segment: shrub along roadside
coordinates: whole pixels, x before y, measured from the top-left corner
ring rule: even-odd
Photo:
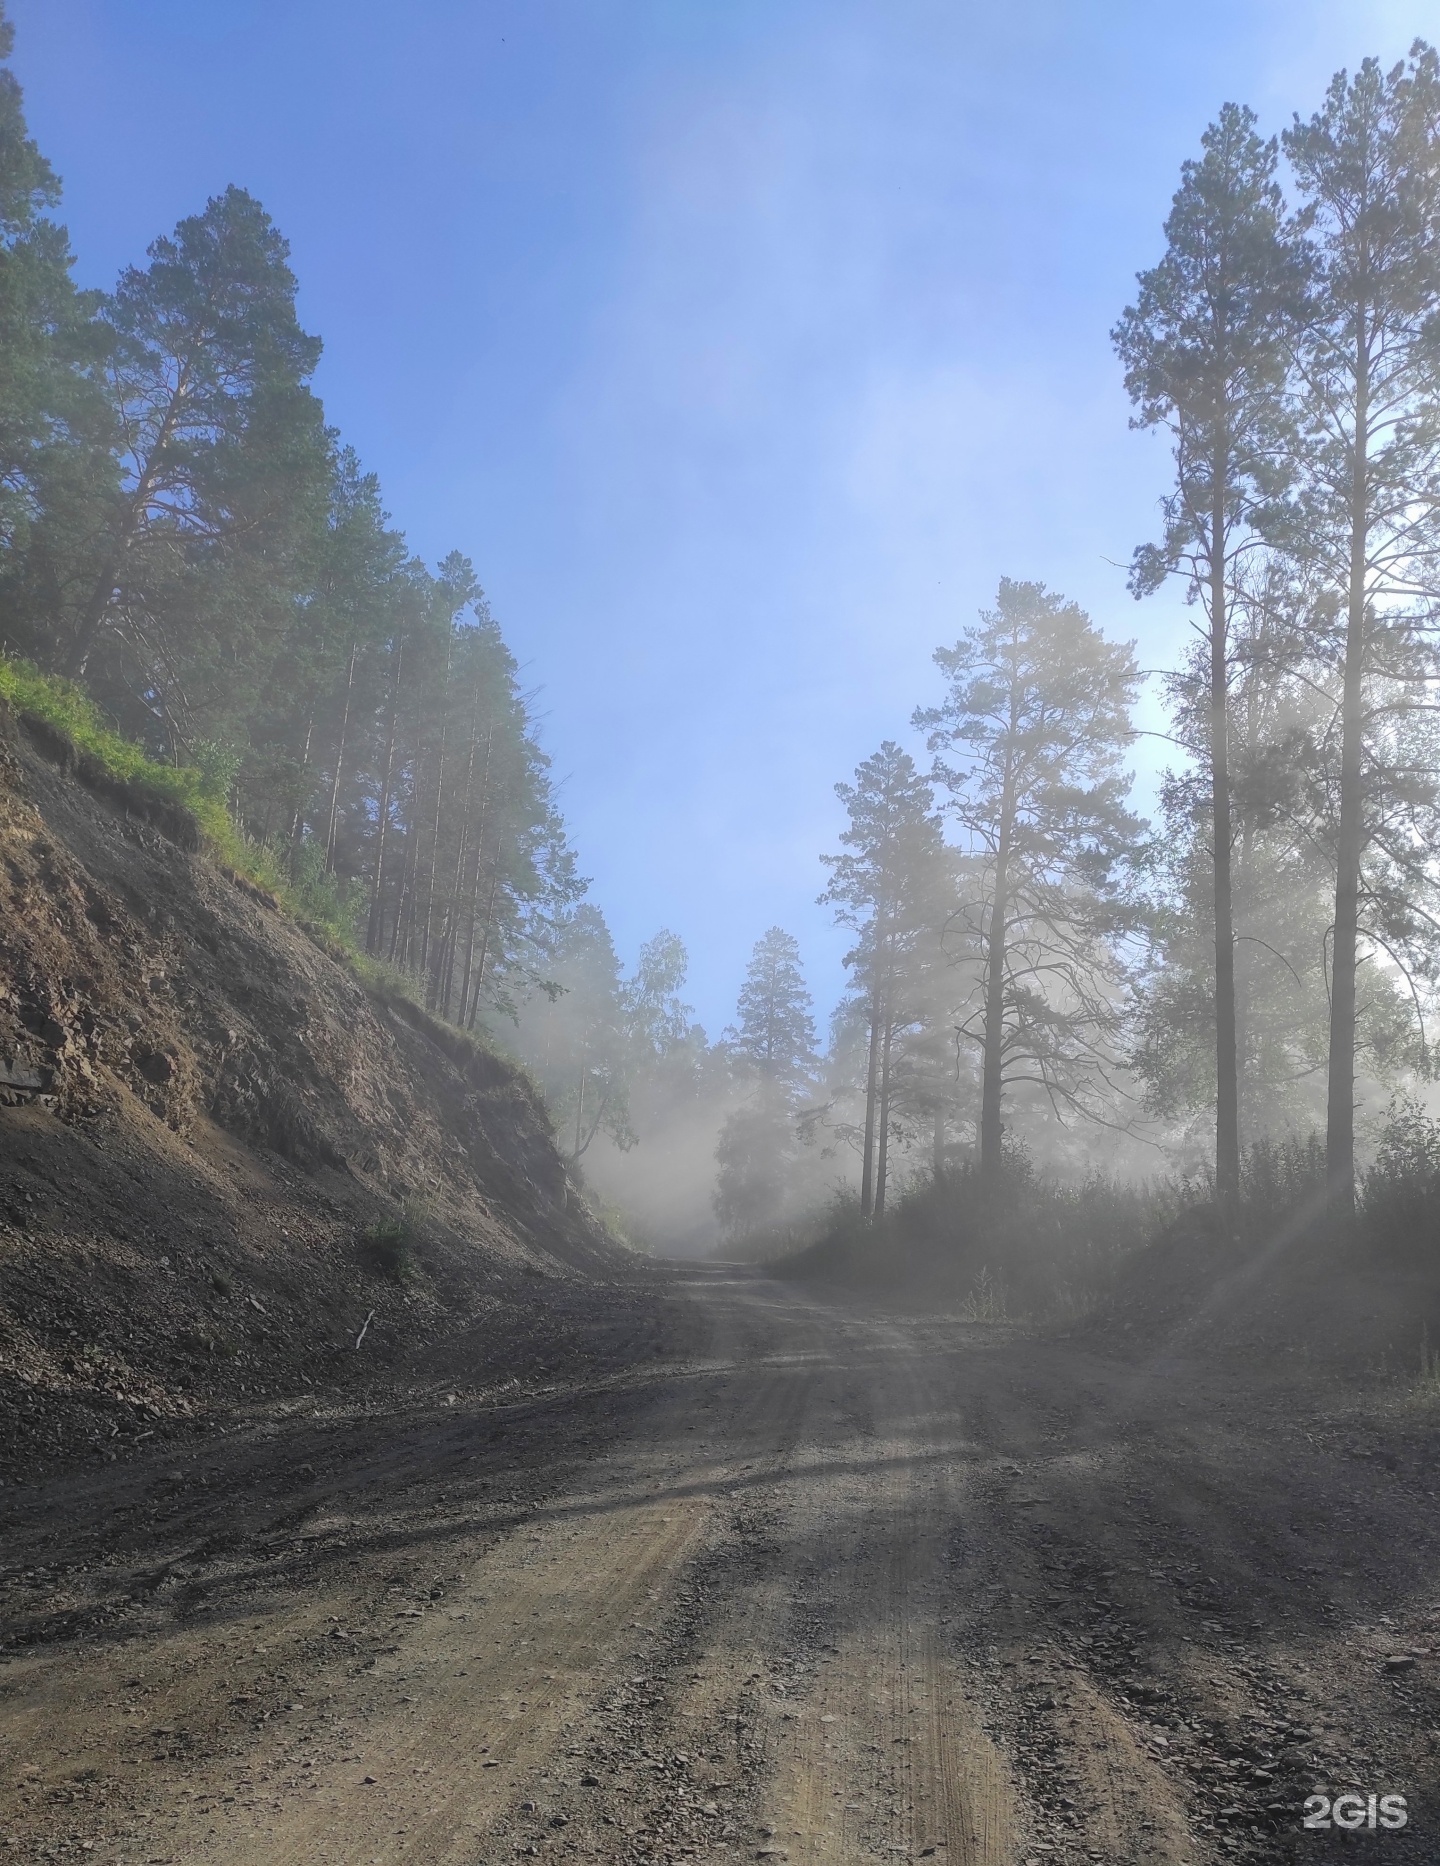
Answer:
[[[1319,1136],[1260,1141],[1242,1159],[1240,1208],[1232,1223],[1222,1222],[1210,1180],[1164,1179],[1129,1185],[1099,1178],[1068,1188],[1049,1181],[1022,1156],[1008,1156],[1003,1178],[987,1187],[970,1164],[906,1189],[877,1224],[863,1218],[853,1194],[841,1194],[804,1246],[776,1237],[768,1250],[750,1249],[781,1275],[882,1294],[925,1293],[956,1301],[960,1313],[984,1320],[1067,1320],[1117,1299],[1124,1305],[1152,1282],[1179,1304],[1201,1300],[1218,1275],[1283,1253],[1295,1274],[1295,1257],[1326,1273],[1351,1270],[1382,1281],[1397,1274],[1433,1278],[1440,1298],[1440,1125],[1412,1098],[1393,1103],[1353,1216],[1338,1217],[1326,1206],[1324,1145]]]
[[[788,1277],[845,1284],[882,1294],[920,1287],[960,1302],[978,1303],[989,1320],[1072,1314],[1087,1306],[1120,1265],[1184,1205],[1186,1190],[1168,1183],[1129,1186],[1098,1177],[1076,1187],[1058,1187],[1036,1172],[1025,1157],[1010,1155],[999,1183],[985,1184],[970,1163],[905,1189],[877,1225],[863,1218],[853,1195],[840,1196],[820,1237],[808,1247],[785,1256],[776,1267]]]

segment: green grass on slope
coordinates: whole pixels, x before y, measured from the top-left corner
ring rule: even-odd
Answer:
[[[75,684],[43,673],[27,662],[0,656],[0,697],[19,713],[35,716],[69,739],[79,753],[93,759],[109,779],[189,811],[208,853],[254,885],[271,893],[298,919],[318,923],[325,933],[349,949],[353,942],[350,926],[333,883],[296,888],[277,854],[246,835],[227,810],[223,780],[190,766],[169,766],[149,758],[140,747],[107,727],[94,703]]]
[[[501,1058],[520,1075],[543,1104],[539,1088],[520,1064],[501,1049],[487,1030],[462,1031],[431,1014],[414,978],[361,951],[344,883],[325,871],[319,850],[312,844],[279,852],[249,837],[231,815],[226,802],[229,775],[158,763],[138,746],[107,727],[96,705],[73,683],[41,672],[29,663],[0,655],[0,695],[17,713],[41,719],[101,768],[105,776],[136,794],[147,794],[188,811],[198,828],[201,845],[213,859],[276,898],[283,909],[335,959],[348,963],[377,998],[390,1002],[400,997],[458,1061],[475,1052]]]

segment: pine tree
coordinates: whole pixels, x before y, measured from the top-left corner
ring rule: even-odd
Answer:
[[[1435,662],[1426,638],[1440,565],[1440,224],[1440,66],[1433,51],[1417,41],[1409,60],[1384,73],[1373,59],[1333,79],[1323,106],[1307,123],[1297,118],[1283,140],[1307,214],[1312,276],[1306,320],[1296,351],[1302,484],[1295,547],[1305,562],[1320,567],[1342,597],[1339,624],[1327,642],[1340,686],[1330,1018],[1327,1069],[1327,1171],[1334,1199],[1344,1208],[1354,1200],[1356,1018],[1367,846],[1387,806],[1374,766],[1377,722],[1388,705],[1433,677]]]
[[[1310,1131],[1324,1122],[1329,1015],[1329,956],[1334,884],[1333,796],[1337,778],[1338,674],[1316,650],[1313,620],[1331,598],[1319,568],[1298,576],[1277,556],[1239,583],[1232,608],[1235,668],[1231,689],[1237,1019],[1241,1058],[1242,1121],[1252,1140]],[[1440,729],[1427,711],[1409,711],[1372,723],[1372,776],[1382,776],[1391,807],[1373,827],[1364,870],[1367,929],[1389,962],[1371,968],[1357,1012],[1357,1052],[1371,1086],[1393,1085],[1404,1071],[1428,1072],[1423,1007],[1433,995],[1438,888],[1418,850],[1436,845]],[[1135,1062],[1158,1113],[1184,1115],[1214,1100],[1206,901],[1209,888],[1208,803],[1200,759],[1195,769],[1166,775],[1161,798],[1165,830],[1154,846],[1161,885],[1154,966],[1140,994]],[[1175,738],[1202,753],[1206,732],[1206,672],[1199,652],[1170,681]]]
[[[805,984],[798,943],[783,929],[773,926],[756,942],[739,995],[736,1025],[726,1033],[743,1072],[753,1075],[788,1101],[809,1084],[815,1064],[815,1031],[810,994]]]
[[[283,638],[292,608],[313,577],[322,550],[331,459],[320,407],[307,386],[321,346],[298,326],[287,245],[253,197],[232,186],[150,248],[147,269],[128,268],[103,313],[111,337],[105,375],[119,437],[121,485],[103,515],[90,583],[66,656],[67,672],[88,674],[116,716],[147,725],[168,753],[244,718],[266,673],[265,642]]]
[[[571,913],[583,891],[518,670],[467,560],[454,552],[433,571],[412,556],[383,509],[378,483],[328,429],[309,385],[321,347],[298,323],[288,247],[257,200],[232,186],[151,246],[146,266],[127,268],[110,299],[73,292],[65,233],[45,218],[59,187],[26,130],[19,86],[0,69],[0,644],[81,678],[112,721],[153,753],[220,773],[239,820],[337,927],[358,920],[368,950],[422,979],[430,1007],[468,1028],[494,1012],[507,1017],[547,983],[558,945],[579,938]],[[0,0],[0,62],[14,38]]]
[[[348,784],[358,766],[365,710],[377,703],[370,690],[375,659],[393,621],[399,580],[409,557],[402,536],[390,526],[375,475],[365,473],[352,449],[339,447],[332,456],[326,530],[310,584],[292,613],[288,632],[269,669],[263,694],[247,725],[248,748],[238,781],[245,822],[264,840],[281,831],[296,846],[309,835],[323,853],[323,867],[334,869]]]
[[[745,1100],[726,1117],[715,1153],[718,1167],[714,1205],[722,1227],[738,1237],[779,1220],[785,1207],[796,1150],[795,1109],[801,1094],[812,1084],[816,1061],[812,1000],[805,984],[797,941],[782,929],[772,926],[755,945],[739,995],[736,1025],[725,1033]]]
[[[1131,646],[1106,642],[1081,609],[1036,584],[1001,580],[996,608],[934,660],[950,680],[945,701],[914,715],[936,757],[935,777],[950,793],[950,810],[967,835],[978,891],[964,906],[982,953],[982,1001],[960,1026],[979,1043],[982,1060],[979,1168],[992,1182],[1001,1170],[1006,1085],[1033,1082],[1058,1112],[1096,1111],[1092,1083],[1112,1084],[1121,1017],[1113,937],[1126,927],[1126,911],[1115,884],[1140,837],[1141,825],[1123,804],[1128,784],[1120,759],[1132,736],[1129,713],[1139,678]]]
[[[1260,140],[1252,112],[1229,104],[1202,138],[1202,159],[1186,162],[1165,231],[1168,250],[1158,266],[1140,275],[1138,297],[1113,332],[1140,427],[1165,426],[1173,439],[1176,485],[1166,505],[1165,539],[1136,553],[1130,585],[1138,597],[1178,571],[1203,607],[1208,670],[1208,729],[1202,755],[1209,771],[1216,1112],[1215,1164],[1218,1195],[1229,1206],[1239,1197],[1240,1092],[1236,1021],[1229,695],[1232,673],[1230,609],[1236,580],[1259,544],[1285,472],[1287,348],[1300,298],[1301,266],[1275,177],[1278,144]]]
[[[691,1028],[691,1008],[679,996],[688,973],[689,959],[683,940],[669,930],[663,930],[642,946],[633,977],[622,988],[623,1007],[632,1046],[651,1065],[660,1063],[686,1045]]]
[[[835,786],[850,821],[839,837],[847,852],[822,858],[831,871],[831,882],[820,901],[836,906],[836,919],[858,933],[857,943],[846,956],[865,1006],[868,1034],[862,1150],[861,1215],[880,1217],[884,1212],[892,1112],[899,1078],[897,1043],[930,1009],[929,983],[946,956],[942,949],[951,906],[952,871],[931,788],[917,771],[912,758],[891,740],[856,770],[855,783]]]
[[[99,294],[77,292],[71,276],[72,258],[65,229],[46,216],[60,202],[60,181],[28,132],[21,88],[11,70],[0,68],[0,550],[3,554],[4,633],[12,643],[43,658],[48,644],[35,627],[53,626],[64,606],[95,504],[114,483],[109,417],[95,373],[106,341],[94,318]],[[14,29],[0,0],[0,64],[13,54]]]
[[[550,989],[531,1007],[520,1028],[519,1047],[543,1086],[562,1152],[577,1165],[602,1132],[622,1151],[636,1144],[628,1106],[633,1057],[619,963],[608,926],[597,908],[584,902],[555,924],[551,936]]]

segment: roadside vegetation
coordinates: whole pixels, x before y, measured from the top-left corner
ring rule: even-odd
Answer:
[[[853,1192],[845,1191],[804,1224],[753,1233],[734,1246],[734,1255],[768,1264],[787,1279],[839,1286],[880,1297],[940,1299],[970,1321],[1061,1324],[1107,1315],[1146,1291],[1167,1286],[1191,1298],[1234,1266],[1272,1263],[1280,1283],[1311,1281],[1321,1294],[1331,1278],[1346,1274],[1404,1281],[1420,1303],[1408,1326],[1418,1346],[1422,1384],[1436,1379],[1429,1297],[1440,1259],[1440,1125],[1411,1098],[1392,1107],[1372,1163],[1363,1171],[1354,1212],[1337,1214],[1328,1196],[1322,1137],[1258,1142],[1241,1155],[1239,1198],[1222,1205],[1211,1172],[1128,1180],[1094,1177],[1068,1186],[1037,1170],[1022,1153],[1009,1153],[998,1181],[966,1161],[938,1178],[921,1173],[899,1191],[880,1220],[865,1217]]]
[[[742,1253],[809,1243],[838,1268],[930,1257],[1020,1304],[1080,1302],[1115,1262],[1208,1203],[1231,1238],[1290,1223],[1312,1203],[1383,1236],[1436,1236],[1436,1180],[1424,1102],[1440,955],[1440,575],[1440,61],[1421,43],[1391,71],[1367,60],[1277,137],[1242,105],[1224,105],[1184,165],[1159,242],[1112,334],[1136,421],[1171,444],[1158,533],[1133,552],[1131,594],[1177,586],[1195,618],[1191,648],[1160,676],[1172,756],[1151,823],[1131,808],[1144,671],[1123,629],[1030,577],[1000,576],[993,604],[934,650],[934,686],[836,792],[845,814],[821,896],[849,936],[847,988],[826,1029],[818,1026],[798,942],[782,926],[759,933],[729,1026],[715,1038],[683,1001],[689,954],[669,929],[623,958],[577,864],[529,696],[474,565],[458,552],[422,563],[385,507],[379,482],[328,422],[313,385],[322,342],[300,325],[288,244],[259,200],[231,185],[159,236],[105,293],[76,287],[55,174],[27,131],[19,85],[0,71],[0,349],[15,363],[0,386],[0,692],[88,782],[169,811],[169,827],[268,893],[386,994],[476,1045],[501,1044],[532,1073],[569,1166],[642,1244]],[[0,5],[0,63],[14,39]]]

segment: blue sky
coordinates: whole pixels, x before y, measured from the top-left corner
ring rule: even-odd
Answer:
[[[326,341],[319,383],[331,419],[382,479],[389,507],[422,555],[470,554],[534,690],[581,863],[627,957],[661,925],[681,933],[692,953],[691,997],[713,1034],[728,1020],[750,945],[777,921],[799,936],[822,1010],[839,994],[843,941],[815,902],[841,819],[832,786],[938,693],[930,655],[990,599],[1000,576],[1037,577],[1084,603],[1107,632],[1136,639],[1147,667],[1173,659],[1187,620],[1173,600],[1132,603],[1119,565],[1153,528],[1167,463],[1156,439],[1134,435],[1108,335],[1140,267],[1153,262],[1178,168],[1223,100],[1248,101],[1274,129],[1314,107],[1331,72],[1372,52],[1392,59],[1436,19],[1423,0],[1218,0],[1189,8],[1141,0],[1038,0],[1006,7],[947,0],[44,0],[9,0],[32,128],[66,182],[65,210],[84,283],[106,284],[158,234],[232,180],[258,194],[292,242],[305,322]]]

